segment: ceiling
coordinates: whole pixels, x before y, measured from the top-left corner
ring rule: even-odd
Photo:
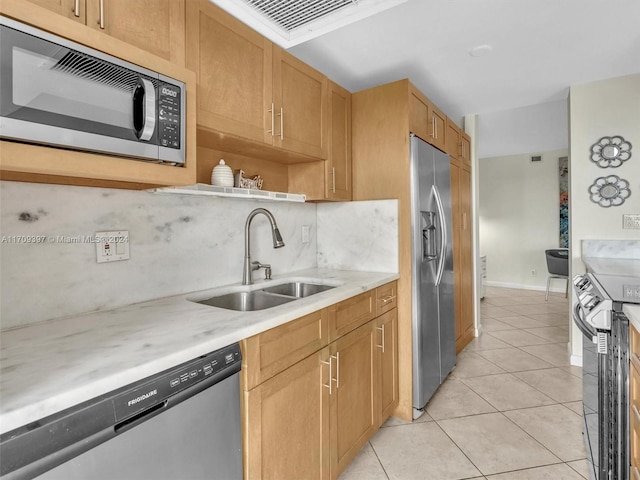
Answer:
[[[640,0],[411,0],[293,47],[289,51],[353,92],[407,77],[449,116],[458,122],[464,114],[482,114],[566,99],[571,85],[578,84],[640,72]],[[470,56],[470,50],[481,45],[491,46],[490,54],[478,57]]]

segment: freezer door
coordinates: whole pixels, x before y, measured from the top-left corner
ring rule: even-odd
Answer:
[[[412,244],[413,264],[413,349],[414,407],[418,409],[424,406],[440,384],[440,351],[437,289],[435,283],[441,246],[437,206],[433,194],[434,177],[433,160],[433,148],[416,137],[412,137],[411,149],[412,155],[412,216],[413,240]]]
[[[434,170],[435,184],[442,212],[440,216],[438,228],[443,230],[442,238],[446,240],[442,249],[443,255],[442,260],[443,264],[441,277],[438,287],[438,312],[440,324],[441,383],[454,367],[456,362],[454,292],[453,257],[452,205],[451,196],[450,163],[449,156],[434,148]]]

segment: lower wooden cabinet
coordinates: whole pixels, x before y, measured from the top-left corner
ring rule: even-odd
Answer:
[[[309,327],[316,324],[320,332],[324,332],[323,321],[331,310],[344,311],[355,304],[352,298],[243,341],[243,434],[245,479],[336,479],[383,422],[390,416],[398,403],[397,338],[397,308],[393,309],[364,323],[293,364],[289,360],[300,345],[309,346]],[[283,362],[276,362],[272,349],[265,348],[280,337],[280,333],[284,334],[282,345]],[[271,377],[264,376],[266,363],[260,359],[266,355],[268,349],[269,365],[281,364],[283,369]],[[379,297],[389,290],[388,285],[380,288]],[[256,386],[252,386],[258,378],[267,378]],[[251,371],[258,369],[263,376]]]
[[[378,380],[379,384],[378,393],[379,398],[378,403],[378,409],[380,416],[377,423],[381,425],[391,416],[398,403],[399,396],[398,389],[398,343],[397,339],[398,321],[397,309],[395,308],[376,319],[376,333],[377,337],[376,346],[376,350],[378,357]]]
[[[331,446],[331,478],[336,478],[343,470],[377,429],[377,400],[375,391],[377,383],[375,322],[370,322],[331,343],[331,355],[334,387],[331,398],[330,430]]]
[[[330,382],[328,366],[322,363],[329,359],[329,347],[325,348],[299,362],[244,394],[245,418],[243,437],[245,456],[245,479],[295,479],[324,480],[329,478],[329,389],[324,386]]]

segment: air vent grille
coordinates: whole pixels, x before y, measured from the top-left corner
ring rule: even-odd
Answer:
[[[243,1],[259,12],[268,19],[283,29],[288,32],[317,20],[338,10],[351,5],[357,5],[357,0],[245,0]]]

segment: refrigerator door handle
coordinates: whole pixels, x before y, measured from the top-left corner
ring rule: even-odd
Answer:
[[[447,228],[446,219],[442,202],[439,192],[435,184],[431,187],[435,198],[438,211],[438,215],[440,220],[441,246],[441,249],[439,257],[438,268],[436,276],[435,286],[439,286],[441,282],[444,270],[445,254],[446,252],[447,236],[446,232]]]

